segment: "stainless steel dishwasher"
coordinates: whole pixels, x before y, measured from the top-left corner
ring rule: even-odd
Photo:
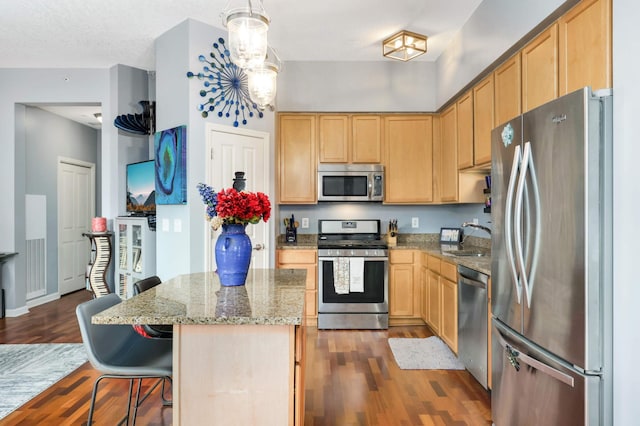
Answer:
[[[458,264],[458,356],[468,370],[486,390],[487,388],[487,355],[488,325],[487,321],[488,309],[488,297],[487,286],[489,277],[485,274]]]

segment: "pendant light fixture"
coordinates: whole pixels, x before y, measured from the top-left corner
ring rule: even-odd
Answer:
[[[230,0],[222,13],[222,20],[224,25],[228,30],[229,51],[232,62],[241,68],[248,69],[256,66],[263,62],[267,53],[267,33],[269,26],[270,20],[264,8],[261,0]]]
[[[419,34],[404,30],[391,36],[383,41],[383,56],[398,60],[407,61],[425,53],[427,50],[427,37]]]
[[[277,54],[273,48],[268,47],[268,51],[265,59],[263,63],[247,70],[248,76],[248,87],[250,98],[257,104],[258,108],[262,110],[271,105],[276,96],[277,86],[277,75],[281,68],[281,62]]]

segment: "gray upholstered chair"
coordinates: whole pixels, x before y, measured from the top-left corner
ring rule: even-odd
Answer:
[[[169,339],[173,338],[173,327],[170,325],[148,325],[144,324],[134,326],[137,332],[146,337],[153,338]],[[138,281],[133,284],[133,292],[135,296],[154,287],[162,283],[159,277],[155,275]]]
[[[172,372],[172,339],[150,339],[142,337],[129,325],[97,325],[91,323],[91,317],[96,314],[121,302],[120,296],[114,293],[82,303],[76,307],[76,311],[83,342],[87,352],[88,358],[93,367],[103,374],[95,380],[88,417],[88,426],[92,425],[92,418],[99,384],[102,379],[109,378],[126,379],[130,380],[127,412],[121,422],[126,419],[127,425],[131,414],[131,401],[134,380],[138,380],[136,395],[131,424],[135,424],[137,409],[157,386],[166,378],[170,379]],[[145,378],[157,378],[162,379],[149,389],[144,396],[140,398],[141,381]]]

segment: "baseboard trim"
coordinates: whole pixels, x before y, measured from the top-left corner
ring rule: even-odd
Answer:
[[[31,308],[56,300],[60,299],[60,294],[57,292],[50,294],[44,296],[29,300],[25,303],[27,308]]]
[[[30,311],[29,310],[26,305],[22,307],[13,309],[6,309],[5,313],[6,317],[17,317],[28,313]]]

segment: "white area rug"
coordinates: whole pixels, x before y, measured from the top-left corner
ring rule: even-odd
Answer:
[[[0,420],[76,369],[87,360],[86,352],[82,344],[0,344]]]
[[[396,362],[401,369],[436,369],[459,370],[466,369],[462,363],[442,340],[435,336],[427,338],[389,338],[388,341]]]

